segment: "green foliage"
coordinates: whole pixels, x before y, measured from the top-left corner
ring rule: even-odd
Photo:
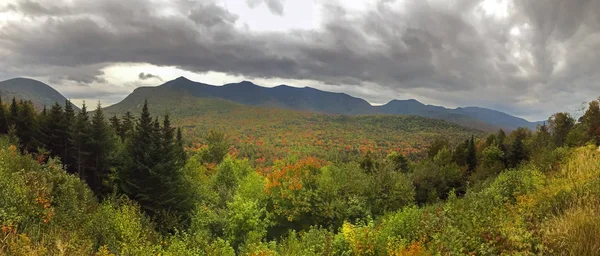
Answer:
[[[552,133],[552,138],[553,136],[555,146],[559,147],[564,145],[566,141],[568,134],[575,124],[575,120],[573,118],[569,113],[564,112],[560,112],[551,116],[548,120],[549,126]]]
[[[225,138],[225,134],[211,130],[206,137],[206,141],[208,146],[208,149],[205,155],[204,160],[205,162],[218,164],[222,162],[229,149],[229,145]]]
[[[459,168],[452,160],[451,154],[447,148],[445,148],[438,152],[438,154],[433,161],[426,161],[416,167],[412,174],[412,179],[416,190],[415,199],[417,203],[422,204],[431,203],[435,202],[439,199],[446,199],[450,191],[455,190],[463,194],[466,185],[462,174]]]

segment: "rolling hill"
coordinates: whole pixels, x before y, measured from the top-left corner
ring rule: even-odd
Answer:
[[[383,114],[398,115],[414,115],[438,119],[477,129],[491,131],[499,128],[511,130],[521,127],[535,129],[537,122],[533,122],[501,112],[484,108],[471,107],[451,109],[438,106],[426,105],[414,99],[406,100],[393,100],[383,106],[373,106],[363,99],[358,98],[342,93],[336,93],[324,91],[309,87],[300,88],[283,85],[270,88],[259,86],[251,82],[246,81],[218,86],[195,82],[182,77],[165,83],[152,92],[160,94],[177,92],[196,97],[213,98],[219,98],[247,105],[309,111],[332,114],[351,115]],[[133,92],[134,95],[148,89],[142,88]]]
[[[226,134],[240,156],[256,155],[265,157],[252,160],[269,162],[290,155],[309,155],[332,159],[340,159],[361,152],[371,151],[385,153],[394,150],[409,156],[418,157],[433,139],[442,135],[455,142],[465,139],[472,135],[483,136],[484,132],[444,121],[416,116],[402,115],[347,115],[327,114],[305,111],[245,105],[228,100],[216,98],[195,97],[183,91],[165,90],[160,87],[139,88],[121,102],[104,109],[106,115],[121,115],[128,111],[136,114],[140,112],[144,102],[147,98],[152,113],[159,115],[168,112],[174,123],[183,128],[187,138],[193,138],[197,141],[210,130],[220,131]]]
[[[64,104],[67,99],[61,94],[50,86],[46,84],[36,80],[25,78],[15,78],[0,82],[0,95],[4,101],[8,101],[14,97],[18,99],[27,100],[31,100],[37,108],[41,108],[44,106],[50,106],[56,103]]]

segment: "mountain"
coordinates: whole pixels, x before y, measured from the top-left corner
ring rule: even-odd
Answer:
[[[5,102],[12,100],[13,97],[23,100],[31,100],[37,108],[41,108],[44,106],[50,106],[56,103],[64,104],[67,99],[61,94],[50,86],[46,84],[36,80],[25,78],[15,78],[0,82],[0,95]]]
[[[487,130],[500,128],[508,130],[512,130],[521,127],[526,127],[534,130],[539,122],[530,122],[522,118],[516,117],[499,111],[477,107],[468,107],[452,109],[439,106],[427,105],[413,99],[408,100],[393,100],[386,104],[381,106],[376,106],[377,113],[394,114],[400,114],[415,115],[445,120],[471,127],[477,127],[484,130]]]
[[[283,85],[277,86],[272,88],[262,87],[248,81],[237,83],[226,84],[222,86],[215,86],[191,81],[183,77],[164,83],[161,87],[166,88],[176,91],[185,92],[198,97],[203,97],[220,98],[248,105],[285,108],[299,110],[305,110],[326,113],[351,115],[358,114],[372,114],[371,105],[365,100],[347,95],[343,93],[336,93],[323,91],[309,87],[299,88]]]
[[[534,129],[538,123],[533,122],[501,112],[485,108],[471,107],[451,109],[439,106],[426,105],[414,99],[404,100],[393,100],[383,106],[373,106],[363,99],[351,96],[344,93],[337,93],[324,91],[308,87],[301,88],[282,85],[270,88],[257,85],[251,82],[247,81],[216,86],[192,81],[183,77],[179,77],[153,89],[145,88],[137,88],[130,97],[137,97],[141,94],[155,93],[162,94],[176,92],[197,97],[226,99],[230,101],[247,105],[308,111],[331,114],[352,115],[384,114],[395,115],[414,115],[438,119],[481,130],[491,131],[499,129],[511,130],[521,127]],[[126,100],[122,104],[128,104]]]

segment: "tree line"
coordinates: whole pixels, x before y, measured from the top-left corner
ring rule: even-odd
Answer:
[[[4,104],[0,98],[0,133],[8,134],[12,142],[19,145],[22,151],[34,154],[39,162],[45,162],[48,157],[59,158],[66,171],[85,181],[98,198],[103,198],[117,194],[123,194],[138,202],[143,210],[150,216],[156,219],[167,219],[178,222],[185,221],[185,214],[191,210],[192,205],[185,193],[185,188],[181,171],[186,161],[186,155],[184,151],[181,130],[173,127],[167,114],[160,120],[152,117],[146,101],[139,117],[134,117],[129,111],[121,117],[114,116],[107,120],[99,103],[95,111],[91,113],[87,110],[85,103],[80,110],[76,110],[71,102],[67,101],[62,105],[57,103],[49,108],[45,107],[40,111],[36,111],[33,102],[14,99],[8,104]]]

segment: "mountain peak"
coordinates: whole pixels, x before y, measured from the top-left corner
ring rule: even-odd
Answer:
[[[411,99],[401,100],[394,99],[387,103],[386,105],[389,104],[401,104],[406,103],[413,104],[424,105],[424,104],[415,99]]]
[[[245,85],[251,85],[255,86],[257,85],[252,82],[247,80],[243,80],[245,81],[242,81],[238,84]]]
[[[186,82],[188,81],[192,81],[183,76],[181,76],[177,78],[173,81],[177,81],[181,82],[186,81]]]

